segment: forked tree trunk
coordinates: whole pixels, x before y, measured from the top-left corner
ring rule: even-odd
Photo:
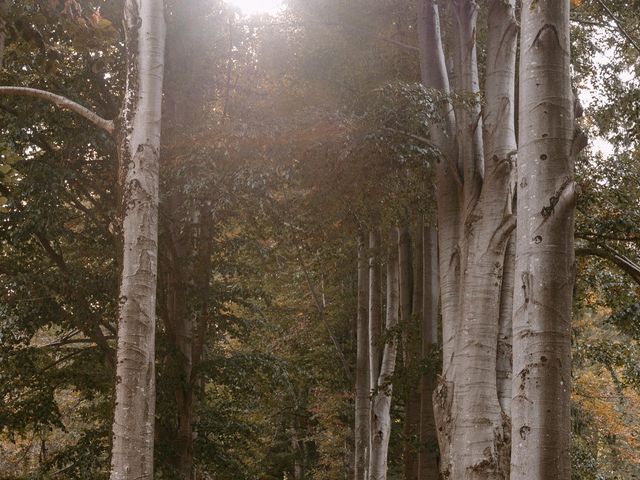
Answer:
[[[123,170],[122,230],[124,246],[118,320],[116,399],[113,427],[113,447],[111,461],[111,480],[151,480],[153,476],[153,457],[155,410],[155,372],[154,368],[157,266],[159,159],[165,30],[163,1],[159,0],[126,0],[125,5],[125,23],[127,51],[127,72],[124,103],[121,121],[120,165]]]
[[[441,469],[445,478],[462,479],[503,480],[508,477],[509,463],[508,435],[498,399],[496,374],[501,286],[506,242],[516,223],[511,211],[513,194],[512,176],[515,148],[514,123],[515,50],[517,34],[513,3],[505,0],[488,1],[491,26],[488,31],[486,105],[482,113],[477,98],[480,92],[475,36],[478,6],[474,0],[453,0],[447,8],[451,15],[453,44],[451,48],[455,75],[454,91],[470,99],[469,107],[452,110],[445,100],[441,108],[445,135],[434,129],[432,136],[442,155],[437,167],[437,190],[441,296],[443,321],[443,375],[434,396],[441,457]],[[422,70],[424,85],[447,93],[451,91],[439,25],[439,10],[432,0],[420,0],[419,25]]]
[[[522,7],[522,23],[520,80],[518,198],[518,217],[514,329],[513,333],[514,369],[512,414],[513,424],[512,480],[570,480],[571,309],[574,280],[574,218],[576,191],[574,180],[574,156],[579,149],[581,138],[576,133],[574,119],[574,104],[570,77],[569,0],[525,0]]]
[[[395,330],[398,324],[399,312],[398,230],[394,228],[391,232],[389,240],[389,254],[387,260],[387,289],[386,330],[382,361],[379,375],[376,384],[377,388],[373,398],[371,432],[372,430],[371,443],[370,480],[386,480],[387,474],[388,451],[391,429],[391,417],[390,413],[392,398],[392,388],[391,379],[394,373],[397,354],[397,340]]]
[[[370,449],[371,403],[370,397],[369,356],[368,281],[367,248],[363,237],[358,237],[358,258],[357,281],[358,290],[357,307],[357,338],[355,420],[355,480],[367,480],[368,462]]]
[[[420,381],[420,446],[418,460],[420,480],[437,480],[439,476],[437,438],[432,398],[436,383],[435,354],[438,344],[439,279],[438,262],[437,230],[431,226],[425,226],[423,230],[423,253],[422,312],[421,335],[421,352],[423,361],[428,360],[428,370],[423,369]]]

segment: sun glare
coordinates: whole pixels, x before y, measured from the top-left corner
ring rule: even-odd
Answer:
[[[268,14],[275,15],[283,9],[283,0],[226,0],[232,5],[240,9],[245,15]]]

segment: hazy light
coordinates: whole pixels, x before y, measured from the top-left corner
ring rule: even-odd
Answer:
[[[283,0],[227,0],[228,3],[240,9],[245,15],[266,14],[277,14],[283,9]]]

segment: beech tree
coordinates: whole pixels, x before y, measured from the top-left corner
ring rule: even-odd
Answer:
[[[562,480],[571,478],[570,436],[571,430],[571,327],[573,288],[575,279],[574,240],[574,217],[577,187],[574,178],[574,163],[576,155],[586,144],[584,136],[575,124],[576,101],[571,88],[569,21],[569,1],[532,1],[523,4],[521,42],[518,179],[518,224],[516,248],[516,275],[514,332],[512,428],[512,479],[533,479],[556,478]]]
[[[155,414],[155,311],[156,306],[158,189],[162,91],[164,63],[164,12],[162,0],[126,0],[124,5],[127,57],[126,84],[122,108],[117,122],[105,119],[88,109],[69,99],[51,92],[23,87],[0,87],[0,94],[36,97],[76,113],[111,135],[118,144],[122,214],[121,220],[122,254],[122,268],[120,282],[116,371],[116,400],[113,425],[113,442],[111,460],[111,479],[153,478],[153,457]]]
[[[443,329],[443,373],[434,399],[441,456],[441,469],[445,477],[457,479],[504,479],[509,477],[509,421],[498,400],[496,367],[497,361],[501,289],[507,241],[515,226],[513,211],[515,155],[516,151],[514,109],[516,43],[518,30],[514,2],[498,0],[488,2],[490,25],[488,29],[485,104],[483,109],[479,101],[480,88],[476,49],[477,16],[479,7],[475,1],[455,0],[445,7],[450,21],[450,66],[446,61],[439,6],[431,0],[420,0],[418,12],[418,22],[423,84],[442,93],[441,112],[443,127],[432,129],[432,138],[442,154],[437,166],[437,189],[440,280]],[[466,97],[466,106],[454,105],[451,94]]]

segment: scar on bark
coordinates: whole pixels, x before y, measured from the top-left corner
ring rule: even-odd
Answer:
[[[554,212],[557,205],[565,198],[567,202],[574,199],[576,194],[576,188],[571,189],[572,191],[568,190],[570,186],[575,185],[574,181],[569,177],[567,177],[559,188],[550,199],[548,206],[543,207],[541,214],[545,220],[549,219]]]
[[[525,304],[529,304],[531,300],[531,291],[532,279],[533,275],[529,272],[523,272],[522,277],[522,287],[524,294]]]

